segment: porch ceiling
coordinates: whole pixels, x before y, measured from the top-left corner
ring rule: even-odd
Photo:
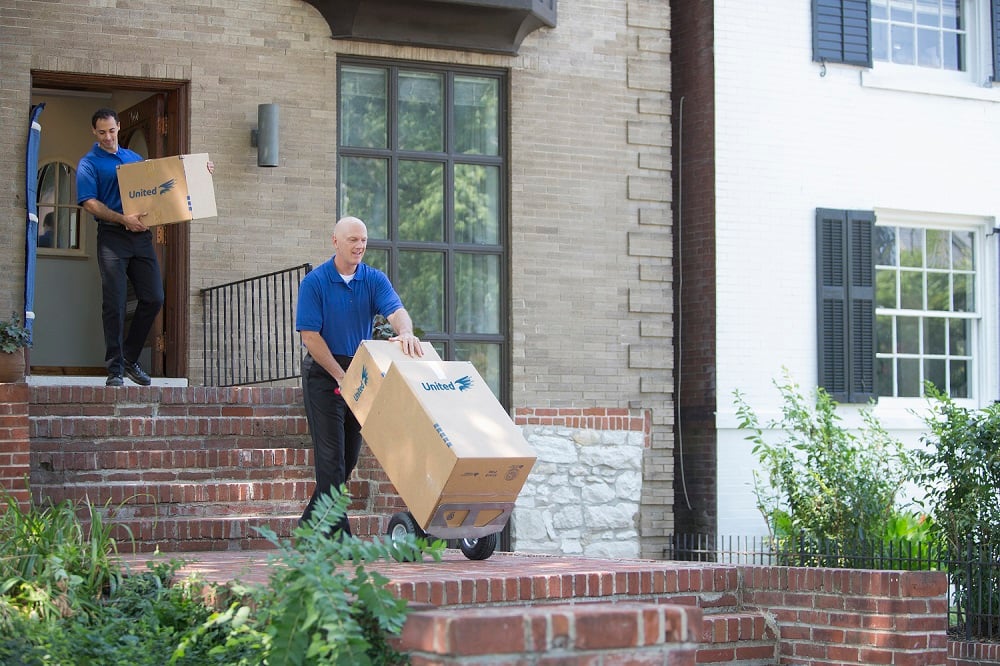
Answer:
[[[333,39],[352,39],[406,45],[516,54],[523,39],[538,28],[556,26],[556,0],[303,0],[317,9],[329,24]]]

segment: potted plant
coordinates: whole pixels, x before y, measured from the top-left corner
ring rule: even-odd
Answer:
[[[24,377],[25,367],[24,353],[23,349],[30,345],[31,339],[29,331],[23,326],[19,317],[16,313],[12,313],[10,318],[0,321],[0,383],[18,381]]]

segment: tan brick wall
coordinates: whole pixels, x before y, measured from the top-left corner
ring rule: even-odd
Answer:
[[[511,80],[510,146],[513,368],[514,406],[650,409],[653,429],[646,460],[641,523],[645,556],[661,557],[663,537],[672,530],[673,353],[672,336],[669,8],[666,0],[560,1],[557,28],[530,34],[517,57],[334,41],[318,12],[300,0],[220,0],[191,11],[182,3],[77,0],[71,3],[13,0],[0,9],[0,125],[8,130],[13,148],[0,155],[0,212],[9,231],[0,238],[0,258],[7,267],[23,265],[23,151],[32,69],[191,81],[191,151],[209,153],[215,162],[219,220],[191,226],[191,380],[201,378],[201,316],[199,289],[328,257],[330,228],[335,214],[336,56],[344,54],[509,68]],[[281,167],[258,169],[249,140],[259,102],[281,104]],[[20,269],[0,272],[0,310],[21,305],[23,282]]]

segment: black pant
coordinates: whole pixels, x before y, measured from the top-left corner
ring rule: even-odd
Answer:
[[[331,492],[349,479],[357,463],[362,443],[361,427],[342,396],[333,392],[339,385],[331,375],[307,354],[302,363],[302,385],[305,411],[314,449],[316,484],[313,494],[302,516],[301,521],[309,519],[313,512],[316,501],[320,496]],[[350,535],[350,528],[346,514],[334,528]],[[349,364],[349,358],[336,357],[345,369]]]
[[[137,361],[156,317],[165,299],[161,275],[155,252],[152,231],[133,233],[119,225],[101,222],[98,227],[98,264],[102,280],[102,314],[106,351],[105,361],[109,374],[122,375],[125,362]],[[138,302],[127,336],[124,331],[127,302],[128,280],[132,283]]]

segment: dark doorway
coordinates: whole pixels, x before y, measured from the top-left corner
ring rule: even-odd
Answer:
[[[91,93],[109,96],[110,102],[103,104],[118,111],[121,122],[121,143],[150,159],[189,152],[189,91],[187,82],[103,76],[93,76],[47,71],[32,71],[32,93],[43,91],[65,96],[68,104],[81,103],[71,95]],[[188,368],[189,274],[189,229],[187,223],[156,227],[155,231],[157,248],[165,290],[165,304],[147,340],[149,355],[149,368],[153,376],[186,377]],[[39,374],[77,374],[86,369],[62,368],[46,368],[40,373],[33,364],[32,372]],[[60,322],[71,328],[75,322]],[[82,126],[79,131],[86,134],[87,126]],[[40,120],[45,127],[45,113]],[[43,130],[43,146],[47,136]]]

